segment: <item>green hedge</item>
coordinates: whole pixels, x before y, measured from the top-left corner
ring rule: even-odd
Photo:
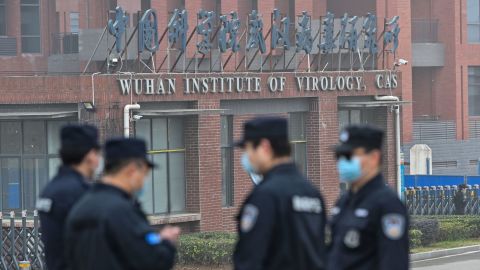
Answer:
[[[448,241],[462,240],[476,238],[480,238],[480,216],[414,216],[412,220],[410,229],[422,232],[421,239],[421,246],[427,246],[435,242]]]
[[[205,232],[203,233],[197,233],[182,235],[180,238],[178,248],[178,263],[182,265],[221,265],[230,264],[232,261],[232,256],[236,240],[236,234],[232,233],[218,232]]]
[[[437,219],[433,217],[419,217],[415,218],[412,218],[410,226],[411,231],[412,230],[417,230],[421,232],[421,244],[422,246],[426,246],[436,242],[438,237],[439,231],[439,223]]]
[[[413,229],[409,231],[410,248],[416,248],[422,246],[422,239],[423,233],[419,230],[418,230]]]

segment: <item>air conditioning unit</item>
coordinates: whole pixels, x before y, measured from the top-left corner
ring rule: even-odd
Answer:
[[[410,175],[432,175],[432,150],[428,145],[424,144],[415,144],[410,150]]]

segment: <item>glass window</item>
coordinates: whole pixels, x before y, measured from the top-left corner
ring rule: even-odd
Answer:
[[[68,124],[68,122],[66,121],[49,121],[47,124],[48,132],[49,136],[48,137],[48,154],[58,154],[60,149],[60,132],[62,127]]]
[[[467,14],[468,42],[470,43],[479,43],[480,41],[480,0],[467,0]]]
[[[21,34],[22,48],[22,52],[27,53],[40,53],[41,44],[40,43],[40,8],[38,0],[21,0]]]
[[[70,15],[70,31],[73,33],[79,33],[79,13],[77,12],[71,12]]]
[[[0,0],[0,36],[5,36],[6,34],[6,14],[5,10],[6,10],[5,4],[5,0]]]
[[[21,207],[21,189],[20,166],[20,158],[0,158],[0,174],[2,185],[2,210],[19,210]]]
[[[45,121],[24,121],[24,144],[23,149],[25,154],[45,154],[46,150],[46,142]]]
[[[307,151],[306,146],[307,142],[306,139],[306,135],[305,114],[301,112],[299,113],[290,113],[289,124],[289,135],[290,141],[292,148],[292,156],[295,162],[298,166],[301,171],[305,174],[307,173],[307,157],[306,159]]]
[[[46,168],[45,159],[41,158],[28,158],[23,160],[23,177],[24,199],[24,208],[29,209],[34,209],[36,202],[36,198],[38,198],[39,194],[47,182],[46,172]]]
[[[2,199],[0,205],[0,210],[17,210],[24,209],[31,210],[35,208],[35,204],[39,194],[48,181],[55,176],[61,163],[58,153],[60,145],[60,130],[62,126],[68,123],[68,121],[54,120],[56,121],[46,121],[42,120],[30,121],[0,121],[0,183]]]
[[[168,175],[167,154],[165,153],[161,153],[163,154],[153,155],[153,161],[158,165],[155,169],[153,173],[155,175],[153,184],[155,197],[153,198],[155,203],[154,213],[164,213],[168,212],[168,196],[169,198],[168,191]]]
[[[154,169],[145,184],[145,192],[140,199],[143,209],[150,214],[159,214],[185,211],[186,205],[185,155],[184,128],[184,122],[182,118],[176,117],[171,118],[163,118],[143,119],[136,122],[136,137],[147,140],[149,154],[153,161],[159,166]]]
[[[177,153],[169,153],[169,160],[168,164],[169,172],[169,193],[173,195],[170,199],[170,212],[181,212],[185,210],[186,205],[185,190],[186,192],[185,173],[184,169],[185,161],[185,153],[179,152]]]
[[[21,128],[21,122],[0,122],[0,153],[5,154],[20,154],[22,147],[21,137],[22,139]]]
[[[224,207],[233,206],[234,200],[234,188],[233,165],[233,150],[232,146],[233,140],[233,116],[222,116],[221,121],[221,141],[222,175],[222,203]]]
[[[470,66],[472,67],[468,67],[468,99],[469,115],[472,116],[480,116],[480,66],[474,66],[476,67]]]
[[[49,172],[48,175],[48,179],[51,179],[57,174],[58,170],[62,163],[60,158],[49,158],[48,164],[48,168]]]

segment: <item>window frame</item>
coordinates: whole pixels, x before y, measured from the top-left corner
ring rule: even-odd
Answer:
[[[3,28],[1,24],[0,27],[0,36],[7,36],[7,27],[6,8],[6,4],[5,0],[0,0],[0,10],[3,10],[3,15],[1,11],[0,13],[0,17],[4,16],[3,17],[4,21]]]
[[[20,200],[20,208],[14,209],[4,208],[3,199],[0,203],[0,211],[20,211],[26,208],[26,196],[25,192],[26,188],[25,177],[25,160],[39,159],[43,160],[45,167],[43,178],[45,179],[45,183],[47,183],[51,180],[50,175],[55,175],[55,173],[51,174],[50,169],[50,160],[60,158],[59,153],[49,153],[49,144],[48,139],[50,136],[48,129],[48,123],[53,122],[65,122],[65,124],[71,123],[75,121],[74,118],[64,118],[60,119],[34,119],[4,120],[0,121],[0,125],[6,122],[13,122],[20,123],[21,136],[20,143],[20,153],[13,153],[3,154],[0,148],[0,160],[7,158],[14,158],[19,160],[19,166],[20,174],[19,172]],[[45,136],[42,141],[45,145],[45,150],[43,153],[29,154],[25,153],[24,133],[25,127],[25,122],[31,122],[29,121],[42,122],[44,129]],[[32,200],[35,202],[43,187],[39,186],[39,190],[36,190],[36,194],[28,194],[36,199]],[[4,195],[3,181],[0,177],[0,194]],[[36,207],[33,204],[33,208],[28,208],[25,210],[32,210]]]
[[[292,149],[292,159],[296,164],[302,173],[308,176],[308,159],[307,134],[306,116],[308,115],[304,112],[290,112],[289,115],[288,128],[290,144]],[[293,138],[292,133],[292,128],[293,128],[292,124],[294,120],[293,117],[298,117],[296,116],[300,116],[302,122],[301,124],[302,132],[303,136]],[[298,164],[296,157],[296,150],[300,147],[304,148],[304,155],[303,160],[306,162],[303,164]]]
[[[166,215],[180,213],[185,213],[187,210],[187,190],[186,167],[186,162],[187,158],[186,153],[185,130],[185,124],[186,122],[184,117],[172,116],[168,117],[149,117],[141,120],[145,121],[145,120],[149,121],[149,135],[150,145],[147,145],[147,154],[149,159],[152,160],[154,159],[154,155],[159,155],[166,154],[166,173],[167,177],[166,181],[167,197],[167,203],[166,212],[157,211],[155,205],[156,196],[154,192],[155,188],[154,183],[155,173],[152,169],[151,176],[151,183],[150,181],[152,196],[151,195],[152,201],[152,211],[147,211],[147,215]],[[184,157],[184,162],[183,166],[185,187],[183,191],[185,200],[184,203],[184,209],[180,211],[172,211],[172,195],[170,191],[171,185],[170,161],[171,159],[170,154],[175,153],[183,153]],[[170,142],[168,138],[169,131],[170,127],[169,122],[170,119],[180,119],[183,123],[183,131],[184,139],[182,148],[178,148],[170,149]],[[166,126],[167,144],[166,149],[154,149],[154,145],[153,140],[154,136],[153,121],[155,119],[166,119]],[[139,129],[135,128],[135,136],[137,137],[138,130]]]
[[[41,2],[42,1],[38,0],[36,4],[28,3],[23,3],[23,0],[21,0],[20,3],[20,20],[21,22],[23,16],[22,12],[22,8],[25,7],[37,7],[38,11],[38,20],[39,30],[38,35],[33,35],[29,34],[27,35],[22,33],[22,27],[20,27],[20,40],[22,45],[21,46],[21,52],[24,54],[41,54],[42,52],[42,42],[41,35],[42,37],[42,33],[41,6]],[[24,44],[24,39],[28,39],[31,38],[38,38],[38,51],[25,51]]]
[[[480,0],[467,0],[466,6],[468,9],[469,3],[469,1],[476,1],[478,6],[479,10],[477,10],[478,16],[477,18],[470,18],[468,11],[467,14],[467,42],[470,44],[476,44],[480,43]],[[469,33],[469,28],[470,26],[474,26],[478,28],[477,35],[477,39],[475,40],[471,40],[470,41],[471,37]]]
[[[469,117],[476,117],[480,116],[480,109],[477,109],[477,113],[471,111],[471,107],[474,108],[479,108],[480,104],[475,104],[471,102],[474,98],[472,97],[477,96],[480,101],[480,66],[468,66],[467,74],[468,78],[468,113]],[[477,77],[479,81],[474,83],[471,77]],[[472,91],[474,91],[477,93],[472,94]],[[471,69],[473,72],[472,76],[471,74]],[[475,75],[475,71],[477,72]],[[477,89],[472,89],[475,88]]]

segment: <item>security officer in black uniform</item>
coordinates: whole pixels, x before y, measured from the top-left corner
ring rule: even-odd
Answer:
[[[262,175],[262,179],[247,198],[242,207],[238,219],[238,228],[239,238],[234,254],[234,270],[318,270],[325,269],[325,257],[324,232],[326,219],[323,200],[320,193],[299,171],[290,158],[291,150],[288,138],[287,120],[280,118],[258,118],[247,122],[244,126],[244,138],[236,145],[243,148],[245,152],[242,158],[242,165],[248,173]]]
[[[42,240],[45,246],[46,264],[50,270],[62,270],[66,269],[64,254],[64,231],[65,221],[68,214],[73,206],[83,195],[89,188],[87,181],[93,177],[95,171],[99,164],[100,156],[99,150],[100,146],[98,140],[98,132],[95,127],[87,125],[69,125],[62,128],[60,136],[61,142],[60,156],[63,164],[52,181],[48,183],[37,201],[37,208],[39,212],[41,225],[41,233]]]
[[[147,159],[145,142],[141,140],[120,138],[107,141],[105,148],[105,170],[101,183],[96,184],[76,205],[67,219],[66,234],[66,255],[68,264],[71,270],[115,270],[119,269],[138,270],[161,270],[173,268],[176,249],[174,245],[180,233],[180,228],[168,226],[158,232],[150,226],[136,199],[142,190],[146,176],[154,165]]]
[[[384,132],[372,126],[360,125],[347,127],[340,135],[341,144],[336,147],[336,153],[339,176],[341,181],[350,185],[348,192],[342,196],[331,211],[332,216],[328,227],[331,232],[331,241],[329,245],[328,270],[407,270],[409,265],[408,217],[406,208],[397,196],[385,183],[381,173],[382,159],[382,144]]]

